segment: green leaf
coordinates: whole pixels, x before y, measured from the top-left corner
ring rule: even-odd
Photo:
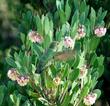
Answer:
[[[95,89],[93,92],[97,94],[97,100],[101,95],[101,91],[99,89]]]
[[[72,81],[76,80],[78,77],[80,72],[79,69],[76,69],[69,74],[69,79]]]
[[[82,3],[81,1],[80,8],[80,13],[86,12],[85,11],[87,6],[85,1],[83,1]]]
[[[62,37],[68,34],[70,29],[70,26],[68,22],[64,23],[66,24],[63,24],[61,29]]]
[[[101,77],[104,71],[104,67],[103,64],[97,67],[99,68],[97,68],[98,74],[98,78]]]
[[[24,102],[22,106],[31,106],[31,104],[29,100],[26,100],[25,103]]]
[[[0,88],[0,106],[1,106],[4,98],[5,92],[5,88],[7,88],[3,85],[1,85]]]
[[[25,35],[26,34],[21,33],[20,34],[21,40],[24,45],[25,42],[25,38],[26,40]]]
[[[85,13],[85,18],[87,18],[89,13],[89,8],[90,10],[89,4],[86,8]]]
[[[76,68],[77,67],[80,61],[80,58],[78,54],[77,57],[76,55],[72,66],[74,68]]]
[[[73,82],[72,87],[72,91],[71,92],[73,93],[70,103],[74,104],[74,103],[78,97],[79,96],[79,92],[81,92],[81,89],[80,91],[79,87],[76,82]]]
[[[91,87],[91,76],[92,75],[88,76],[87,82],[82,89],[80,95],[80,101],[82,99],[88,94]]]
[[[102,13],[102,7],[100,7],[97,13],[97,16],[100,17]]]
[[[54,25],[53,27],[53,21],[51,19],[49,25],[50,25],[50,29],[48,30],[51,30],[53,33],[53,29]]]
[[[50,88],[55,87],[53,80],[49,75],[46,75],[46,78],[45,83],[47,88]]]
[[[62,37],[62,32],[57,30],[55,34],[56,41],[61,41]]]
[[[85,53],[83,51],[80,56],[80,61],[78,65],[78,68],[82,67],[85,63]]]
[[[67,91],[67,94],[66,94],[62,104],[60,105],[63,106],[68,106],[69,102],[70,104],[71,97]]]
[[[82,92],[81,90],[80,98],[84,98],[89,92],[89,88],[90,89],[88,86],[84,86],[86,87],[83,87]]]
[[[6,62],[11,66],[14,68],[16,67],[15,61],[10,57],[8,57],[7,59],[6,57]]]
[[[91,89],[94,89],[96,85],[98,82],[97,80],[96,82],[96,78],[93,78],[91,82]]]
[[[66,17],[65,13],[61,8],[59,11],[60,20],[61,24],[64,24],[66,21]]]
[[[47,35],[50,29],[49,21],[48,17],[45,17],[44,21],[45,31],[45,35]]]
[[[29,30],[31,28],[32,22],[32,18],[33,16],[31,11],[27,11],[24,15],[23,13],[23,21],[22,22],[23,26],[26,30],[25,31]],[[22,30],[22,29],[21,28],[21,30]]]
[[[104,60],[104,56],[102,55],[99,57],[97,57],[98,63],[99,65],[103,65]]]
[[[8,81],[7,88],[8,88],[8,92],[13,92],[16,86],[14,85],[16,84],[11,81]]]
[[[100,8],[97,15],[97,24],[101,24],[107,13],[107,11],[102,12],[102,8]]]
[[[43,49],[40,45],[34,44],[33,45],[33,51],[34,51],[36,55],[40,57],[42,54],[44,50]]]
[[[95,37],[92,39],[91,38],[90,47],[91,51],[95,51],[96,50],[98,45],[100,41],[101,40]]]
[[[83,12],[80,17],[80,22],[83,26],[84,25],[86,18],[85,20],[86,16],[85,18],[85,12]]]
[[[92,53],[94,54],[92,55],[90,61],[90,65],[93,65],[97,58],[97,57],[96,53]]]
[[[49,34],[45,36],[44,39],[44,44],[43,45],[45,49],[47,49],[52,41],[52,36],[50,36]]]
[[[21,94],[18,94],[17,97],[16,106],[20,106],[20,102],[22,97]]]
[[[17,61],[15,61],[15,63],[18,69],[19,68],[20,69],[22,67],[20,63]]]
[[[69,75],[68,71],[69,67],[68,65],[65,65],[63,69],[62,67],[62,79],[64,79]]]
[[[43,31],[42,24],[41,20],[39,16],[36,16],[35,19],[35,23],[37,28],[37,32],[42,35],[43,35]]]
[[[54,64],[53,63],[50,67],[50,70],[52,75],[50,75],[54,78],[57,74],[57,70]]]
[[[76,35],[78,26],[78,19],[74,24],[74,25],[71,29],[71,36],[74,37]]]
[[[94,9],[92,7],[91,9],[90,18],[91,26],[91,30],[93,30],[95,25],[96,19],[96,13]]]
[[[91,20],[87,19],[85,25],[86,23],[86,36],[89,37],[90,35],[91,29],[90,28],[91,24],[90,26],[90,21]]]
[[[61,8],[61,4],[60,0],[56,0],[56,6],[59,11]]]
[[[33,99],[33,103],[34,105],[32,106],[46,106],[48,105],[44,105],[41,101],[35,99],[34,101]],[[26,104],[25,106],[27,106]]]
[[[89,47],[87,47],[88,49],[88,53],[93,52],[96,50],[98,45],[100,41],[100,39],[94,36],[95,37],[93,37],[90,39],[88,39],[88,44],[85,44]]]
[[[74,4],[75,10],[78,10],[79,8],[79,1],[78,0],[74,0]]]
[[[66,2],[65,8],[66,20],[68,21],[70,17],[71,13],[71,8],[68,2],[68,0]]]
[[[75,23],[79,20],[79,12],[76,10],[72,17],[71,26],[73,27]]]
[[[20,106],[20,102],[22,97],[22,95],[17,92],[19,91],[14,91],[14,93],[10,95],[10,98],[14,104],[14,106]]]
[[[38,93],[34,92],[30,90],[27,90],[27,94],[31,97],[34,98],[38,98],[39,97]]]

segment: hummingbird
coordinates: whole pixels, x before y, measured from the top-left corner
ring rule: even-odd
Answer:
[[[73,59],[73,58],[75,55],[75,51],[74,50],[70,50],[57,52],[57,50],[59,42],[55,41],[53,41],[48,48],[40,58],[37,65],[36,70],[35,72],[39,74],[40,74],[51,64],[47,65],[47,62],[48,64],[50,60],[51,61],[50,64],[52,61],[51,60],[56,61],[66,61],[72,59]]]

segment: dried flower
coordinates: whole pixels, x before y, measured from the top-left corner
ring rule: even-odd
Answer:
[[[65,47],[70,48],[74,48],[74,44],[75,42],[71,37],[67,36],[65,36],[64,43]]]
[[[101,37],[105,35],[107,30],[107,29],[103,27],[99,27],[95,29],[94,32],[97,36],[97,37]]]
[[[84,37],[85,37],[86,34],[85,30],[85,26],[83,25],[79,25],[77,32],[77,34],[76,39],[80,39]]]
[[[27,85],[28,81],[29,83],[29,76],[18,76],[17,78],[17,82],[20,86],[24,86]]]
[[[18,75],[19,75],[17,71],[15,71],[17,70],[13,68],[9,70],[7,74],[7,75],[10,79],[14,81],[17,80]]]
[[[55,89],[53,88],[54,89],[50,88],[47,88],[49,89],[44,89],[44,91],[43,91],[45,94],[46,95],[51,99],[53,100],[54,98]]]
[[[84,78],[87,74],[87,70],[86,65],[82,66],[80,69],[80,73],[79,78]]]
[[[61,84],[61,81],[60,76],[59,78],[58,76],[53,79],[54,82],[57,86]]]
[[[28,33],[29,39],[30,40],[35,43],[37,42],[38,43],[42,43],[43,39],[43,37],[39,35],[36,31],[31,31]]]
[[[94,104],[96,100],[97,96],[97,94],[95,93],[91,93],[89,94],[85,97],[83,102],[84,102],[85,105],[90,106]]]

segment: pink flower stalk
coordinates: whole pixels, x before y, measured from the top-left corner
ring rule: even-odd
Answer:
[[[79,77],[80,79],[84,78],[87,74],[87,70],[86,65],[82,66],[80,69],[80,73]]]
[[[57,86],[61,84],[61,80],[60,77],[57,76],[57,77],[53,79],[54,82]]]
[[[85,97],[83,102],[84,102],[85,105],[90,106],[94,104],[97,98],[97,94],[95,93],[91,93],[89,94]]]
[[[94,32],[97,36],[97,37],[101,37],[105,35],[107,30],[107,29],[103,27],[99,27],[95,29]]]
[[[17,70],[13,68],[9,70],[7,74],[7,75],[10,79],[14,81],[17,80],[18,75],[19,75],[17,71],[15,71]]]
[[[28,33],[29,39],[30,40],[34,43],[38,42],[36,43],[42,43],[43,41],[43,37],[39,35],[36,31],[31,31]]]
[[[27,85],[28,81],[29,83],[29,76],[18,76],[17,78],[17,82],[20,86],[24,86]]]
[[[64,43],[65,47],[70,48],[74,48],[74,44],[75,42],[71,37],[67,36],[65,36]]]
[[[79,25],[77,32],[77,39],[79,39],[85,37],[86,33],[85,32],[85,26],[83,25]]]

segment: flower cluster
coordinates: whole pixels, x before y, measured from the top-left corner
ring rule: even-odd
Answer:
[[[16,69],[13,68],[9,70],[7,74],[7,75],[10,79],[14,81],[18,79],[17,78],[19,75],[16,70]]]
[[[91,93],[89,94],[85,97],[83,102],[84,102],[85,105],[90,106],[94,104],[97,98],[97,94],[95,93]]]
[[[77,37],[75,38],[80,39],[84,37],[85,37],[86,34],[85,27],[84,25],[79,25],[77,32]]]
[[[43,37],[39,35],[36,31],[30,31],[28,34],[29,40],[33,42],[33,43],[37,43],[41,44],[43,41]]]
[[[79,25],[77,32],[76,40],[77,38],[78,40],[84,37],[85,37],[86,34],[85,27],[84,25]],[[102,26],[101,27],[97,27],[94,31],[94,32],[97,37],[101,37],[105,35],[107,30],[107,29]]]
[[[7,75],[11,80],[16,81],[17,81],[17,82],[20,86],[24,86],[27,85],[28,81],[29,83],[29,76],[22,76],[18,73],[16,69],[13,68],[8,71]]]
[[[29,83],[29,76],[18,76],[17,78],[17,82],[20,86],[24,86],[27,85],[28,81]]]
[[[65,47],[70,48],[74,48],[75,41],[69,36],[65,36],[64,41],[64,43]]]
[[[105,35],[107,30],[106,28],[102,27],[97,27],[94,31],[94,33],[98,36],[96,37],[101,37]]]
[[[87,70],[86,65],[82,66],[80,69],[80,73],[79,77],[80,79],[85,77],[87,74]]]
[[[59,78],[58,76],[53,79],[54,82],[57,86],[61,84],[61,81],[60,76]]]

